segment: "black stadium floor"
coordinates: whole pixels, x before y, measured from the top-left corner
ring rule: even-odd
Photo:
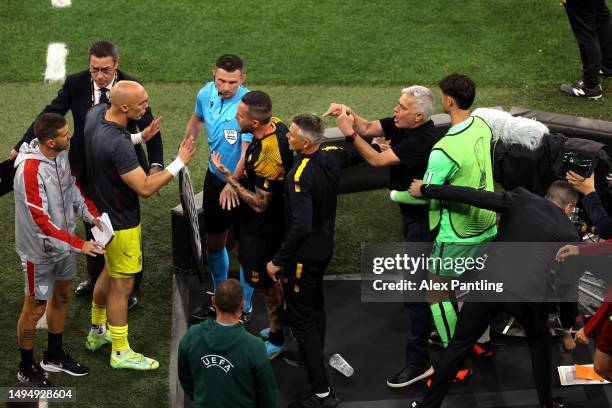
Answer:
[[[340,353],[354,368],[355,374],[348,379],[330,367],[328,371],[333,389],[342,402],[340,408],[384,408],[407,407],[410,401],[419,399],[426,391],[425,382],[420,382],[404,389],[392,389],[386,386],[386,378],[402,367],[404,359],[404,320],[407,314],[401,303],[362,303],[360,297],[360,281],[326,280],[324,284],[327,316],[326,359],[333,353]],[[452,385],[443,407],[452,408],[468,407],[483,408],[518,408],[537,407],[537,397],[533,381],[529,352],[525,339],[497,336],[492,339],[496,345],[494,357],[490,360],[469,359],[469,363],[475,374],[467,383]],[[581,386],[561,387],[555,372],[553,379],[553,395],[563,397],[567,408],[577,407],[606,408],[612,407],[612,386]],[[291,402],[308,394],[309,388],[303,368],[288,364],[283,358],[279,357],[272,363],[279,387],[280,407],[285,407]],[[564,355],[556,343],[553,352],[553,363],[558,366],[592,362],[593,347],[579,346],[573,355]],[[254,298],[255,314],[247,329],[255,335],[267,325],[263,300],[260,292],[256,291]],[[188,294],[183,292],[184,309],[190,313],[197,305],[202,288],[193,278],[178,274],[177,279],[188,279]],[[430,346],[430,352],[434,362],[442,349],[437,346]],[[289,341],[289,358],[297,354],[297,344]],[[185,401],[185,408],[193,405]]]

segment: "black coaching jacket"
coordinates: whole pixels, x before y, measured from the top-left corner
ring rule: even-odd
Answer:
[[[299,154],[295,157],[293,167],[285,179],[285,238],[280,248],[272,259],[273,265],[282,266],[295,261],[303,263],[326,265],[333,255],[334,241],[334,231],[339,180],[343,169],[363,161],[357,152],[352,148],[345,150],[338,146],[331,145],[323,147],[312,154]]]

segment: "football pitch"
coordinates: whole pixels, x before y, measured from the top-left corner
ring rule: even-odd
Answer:
[[[603,80],[604,97],[598,101],[571,99],[557,90],[560,84],[578,79],[581,60],[563,9],[556,0],[516,0],[416,1],[412,0],[330,1],[161,1],[73,0],[69,8],[53,8],[50,0],[1,0],[0,5],[0,124],[0,157],[5,157],[41,109],[54,97],[60,85],[43,83],[48,43],[65,42],[69,52],[66,64],[68,74],[86,69],[88,44],[104,37],[120,45],[120,68],[145,83],[154,115],[166,118],[162,127],[166,164],[175,153],[193,108],[197,90],[210,79],[215,58],[224,53],[236,53],[245,60],[248,88],[265,90],[272,96],[275,114],[288,122],[295,113],[322,113],[331,102],[344,102],[367,119],[389,117],[403,87],[414,84],[432,86],[447,73],[462,72],[472,77],[478,85],[475,106],[520,106],[612,121],[612,80]],[[115,371],[109,367],[107,350],[90,353],[82,345],[89,328],[90,300],[73,298],[63,342],[74,357],[91,368],[89,376],[78,378],[55,374],[50,378],[54,385],[76,387],[77,407],[158,407],[167,405],[170,347],[172,268],[170,209],[179,203],[177,182],[173,182],[157,196],[141,201],[145,270],[140,305],[129,314],[130,343],[134,349],[159,360],[161,368],[152,372]],[[358,273],[360,257],[360,242],[401,240],[400,214],[384,190],[340,196],[338,208],[335,255],[328,273]],[[19,354],[15,333],[23,296],[23,275],[14,247],[14,205],[12,193],[0,198],[0,291],[1,295],[0,316],[0,388],[15,383]],[[201,190],[208,152],[204,135],[198,138],[198,153],[190,168],[196,190]],[[46,341],[46,332],[38,331],[34,357],[40,360]],[[84,275],[84,259],[79,257],[79,279]],[[231,270],[238,270],[234,259]]]

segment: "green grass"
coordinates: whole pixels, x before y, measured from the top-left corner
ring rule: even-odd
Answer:
[[[277,1],[259,2],[236,0],[218,2],[191,0],[156,2],[109,0],[99,2],[76,0],[68,9],[53,9],[48,0],[4,0],[0,6],[0,25],[3,38],[3,50],[0,54],[0,81],[35,81],[41,79],[44,72],[46,47],[49,42],[65,42],[69,48],[68,69],[73,72],[85,66],[88,46],[94,39],[109,38],[120,44],[123,66],[145,81],[199,81],[208,76],[215,58],[226,51],[244,56],[251,78],[270,84],[361,84],[434,83],[452,70],[467,72],[481,85],[554,85],[578,76],[578,52],[563,9],[556,0],[467,0],[459,3],[451,1],[384,0],[368,1]]]
[[[170,226],[170,209],[178,203],[177,183],[173,182],[163,190],[161,196],[142,201],[145,269],[142,304],[130,314],[130,340],[135,349],[160,359],[160,369],[150,373],[115,371],[108,367],[108,352],[89,353],[81,345],[89,326],[90,302],[76,297],[70,307],[65,339],[68,347],[76,357],[92,368],[91,376],[76,379],[53,374],[52,379],[58,385],[75,385],[80,399],[78,406],[106,406],[108,389],[125,396],[125,401],[116,403],[118,407],[163,406],[166,400],[169,357],[171,282],[172,277]],[[401,236],[400,216],[396,206],[388,200],[386,192],[382,190],[342,196],[339,199],[336,233],[335,256],[328,273],[355,273],[359,271],[360,241],[398,241]],[[273,98],[276,114],[287,120],[298,112],[322,112],[330,101],[345,101],[368,118],[377,118],[390,114],[401,86],[360,86],[350,87],[332,86],[284,86],[260,84],[252,87],[267,90]],[[0,333],[0,347],[8,357],[0,361],[0,385],[15,383],[15,367],[18,361],[14,328],[22,303],[23,278],[18,259],[14,251],[14,215],[12,194],[0,199],[0,259],[4,259],[1,269],[4,278],[0,287],[3,303],[0,309],[0,321],[5,329]],[[482,87],[479,92],[477,106],[502,105],[507,108],[516,105],[591,117],[606,118],[610,111],[609,99],[593,102],[564,98],[557,90],[543,87],[504,88]],[[0,142],[0,152],[6,152],[21,135],[39,109],[55,94],[58,86],[27,83],[0,83],[0,105],[4,107],[1,116],[5,135]],[[163,128],[166,162],[174,152],[193,107],[193,99],[201,83],[152,83],[147,85],[154,112],[165,117]],[[197,158],[190,167],[197,190],[202,185],[207,150],[203,138],[199,138]],[[40,352],[46,341],[46,333],[40,331],[36,349]],[[84,274],[83,261],[80,257],[80,277]]]
[[[109,0],[102,2],[74,0],[70,9],[52,9],[49,1],[5,0],[0,3],[0,124],[0,157],[8,152],[43,106],[56,94],[58,85],[41,85],[48,42],[66,42],[69,48],[68,73],[86,68],[87,47],[94,39],[109,38],[120,44],[122,68],[146,83],[154,113],[166,117],[163,128],[166,163],[173,154],[192,111],[196,92],[209,77],[214,60],[220,53],[233,52],[245,57],[250,88],[266,90],[273,97],[275,114],[288,121],[294,113],[322,113],[331,101],[347,103],[364,116],[371,119],[389,116],[403,86],[418,83],[431,86],[450,71],[462,71],[473,77],[479,85],[476,106],[520,106],[612,121],[612,96],[594,102],[567,98],[558,91],[558,83],[578,78],[579,54],[562,9],[555,0],[469,0],[459,3],[450,0],[428,2],[403,0],[373,1],[285,1],[255,2],[241,1],[209,2],[195,1],[151,2]],[[91,367],[91,375],[77,379],[65,376],[51,376],[55,384],[77,386],[78,407],[109,406],[109,395],[122,395],[122,399],[113,398],[113,407],[154,407],[166,405],[169,357],[171,281],[170,209],[179,202],[176,181],[163,189],[161,196],[142,201],[145,271],[141,305],[130,314],[130,341],[135,349],[160,359],[160,369],[149,374],[110,370],[107,352],[89,353],[81,345],[89,327],[90,305],[86,299],[75,299],[70,306],[65,341],[75,357]],[[360,241],[399,241],[401,228],[399,211],[382,190],[339,197],[335,255],[328,273],[358,273]],[[0,347],[6,357],[0,361],[0,387],[14,384],[18,354],[14,332],[23,297],[23,277],[14,248],[14,207],[12,195],[0,198],[0,260],[2,304],[0,308]],[[200,190],[206,163],[205,138],[199,138],[197,159],[190,165],[194,183]],[[41,331],[37,344],[38,358],[47,337]],[[612,81],[604,81],[604,89],[612,88]],[[84,274],[81,256],[79,278]]]

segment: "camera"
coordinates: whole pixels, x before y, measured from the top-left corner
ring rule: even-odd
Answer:
[[[572,171],[577,174],[588,179],[594,170],[594,162],[593,158],[583,154],[573,151],[567,151],[563,153],[563,175],[568,171]]]

